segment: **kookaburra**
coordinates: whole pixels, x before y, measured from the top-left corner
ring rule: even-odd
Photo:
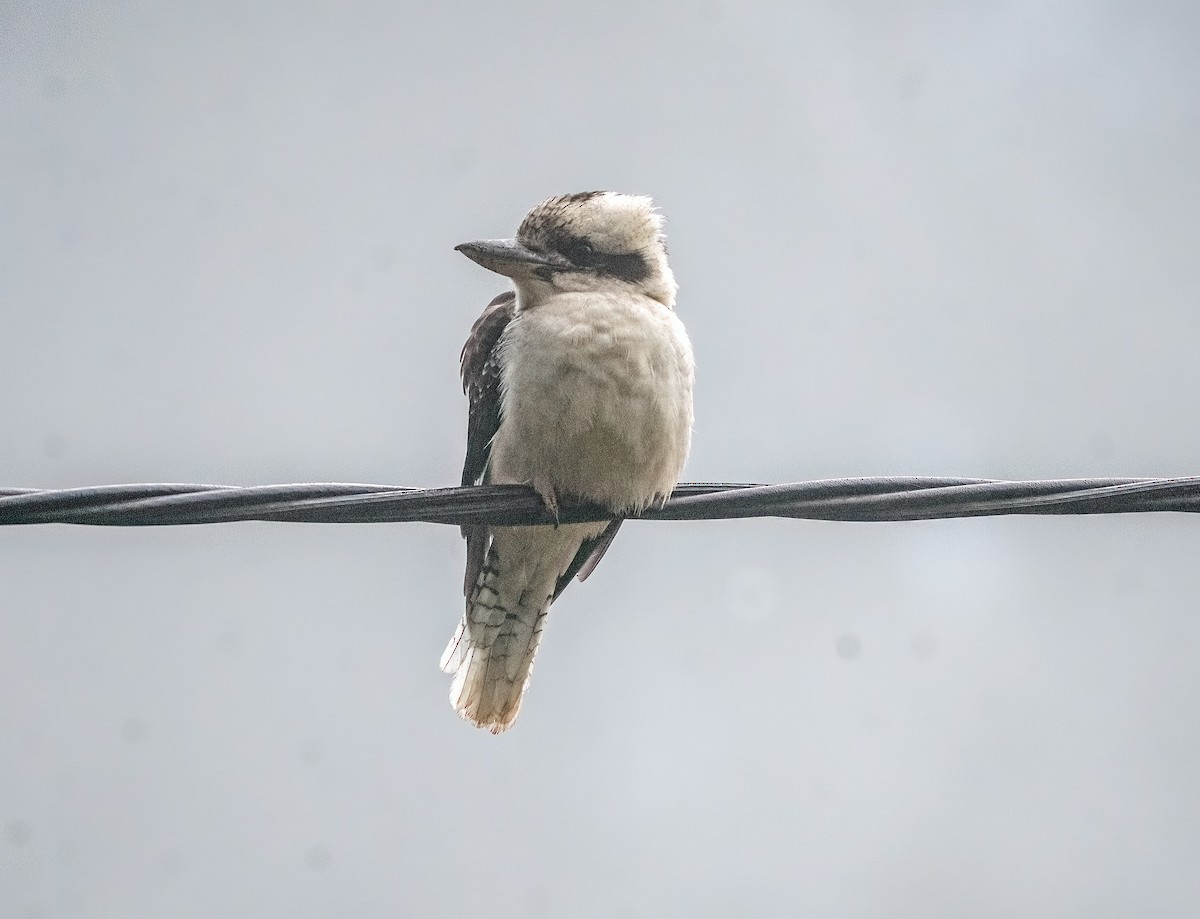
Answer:
[[[450,702],[464,718],[497,734],[515,723],[549,608],[573,577],[587,578],[614,537],[622,517],[662,504],[674,489],[689,451],[692,424],[693,355],[685,330],[674,311],[676,284],[667,261],[662,219],[649,198],[606,192],[585,192],[547,199],[527,213],[514,239],[468,242],[456,248],[482,266],[511,279],[515,289],[494,298],[475,323],[461,354],[462,383],[469,398],[469,423],[463,485],[528,483],[553,513],[563,499],[581,499],[609,510],[612,522],[510,527],[466,526],[465,614],[442,658],[441,668],[453,676]]]

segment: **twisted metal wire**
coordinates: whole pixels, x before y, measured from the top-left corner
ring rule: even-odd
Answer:
[[[55,490],[0,488],[0,525],[59,523],[113,526],[145,526],[199,524],[253,520],[326,523],[423,522],[460,525],[486,523],[496,525],[549,524],[556,522],[532,488],[516,485],[428,489],[374,485],[324,483],[246,487],[176,484],[119,485]],[[639,517],[654,520],[704,520],[765,517],[851,521],[889,521],[1022,514],[1104,514],[1161,511],[1200,512],[1200,477],[1021,481],[920,477],[876,477],[837,479],[773,485],[731,484],[681,484],[662,508],[647,510]],[[596,521],[612,517],[601,508],[576,502],[562,502],[557,522]]]

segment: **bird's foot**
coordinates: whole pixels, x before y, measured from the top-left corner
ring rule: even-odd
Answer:
[[[541,498],[546,509],[554,518],[556,528],[559,522],[559,508],[556,493],[553,484],[546,479],[539,476],[535,476],[531,485]]]

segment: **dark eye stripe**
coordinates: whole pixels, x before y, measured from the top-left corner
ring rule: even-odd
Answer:
[[[630,282],[637,282],[645,279],[649,274],[649,265],[640,253],[620,254],[611,254],[596,251],[586,239],[564,234],[551,240],[551,247],[577,266]]]
[[[602,254],[597,256],[597,267],[603,272],[630,282],[637,282],[645,279],[649,273],[649,267],[644,257],[638,253],[622,255],[608,255]]]

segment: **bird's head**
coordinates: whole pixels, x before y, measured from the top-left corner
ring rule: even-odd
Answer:
[[[533,301],[555,292],[610,291],[624,286],[673,308],[677,286],[667,261],[662,216],[655,211],[649,198],[601,191],[570,194],[548,199],[534,207],[521,223],[515,239],[476,241],[455,247],[482,266],[512,279],[523,294]]]

